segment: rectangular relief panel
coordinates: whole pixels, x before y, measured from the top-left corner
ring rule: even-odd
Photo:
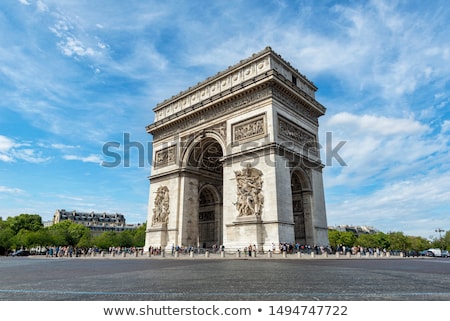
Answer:
[[[232,144],[235,145],[241,144],[245,142],[251,141],[267,136],[267,127],[266,114],[262,114],[257,116],[256,116],[234,124],[232,126]]]

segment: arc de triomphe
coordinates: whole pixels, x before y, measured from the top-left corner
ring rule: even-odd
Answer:
[[[154,247],[170,248],[176,246],[210,247],[214,245],[224,245],[226,249],[242,249],[250,244],[266,250],[285,242],[315,245],[328,245],[327,225],[320,156],[318,142],[318,118],[325,114],[325,107],[315,100],[316,86],[270,48],[268,48],[159,104],[154,108],[155,116],[153,124],[147,126],[147,132],[153,135],[153,159],[151,171],[146,240],[145,248]]]

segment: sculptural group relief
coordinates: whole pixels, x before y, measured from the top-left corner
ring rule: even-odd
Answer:
[[[234,172],[235,174],[237,185],[237,200],[235,204],[239,217],[255,215],[256,216],[261,216],[264,200],[262,189],[263,182],[262,177],[262,172],[258,169],[248,166],[242,170]]]
[[[160,223],[168,223],[169,213],[169,190],[167,186],[161,186],[157,189],[154,204],[152,221],[152,225],[154,225]]]

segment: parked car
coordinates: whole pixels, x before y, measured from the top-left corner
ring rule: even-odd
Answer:
[[[26,250],[18,250],[14,252],[10,255],[13,256],[29,256],[30,254],[30,252]]]
[[[441,257],[442,255],[441,250],[436,248],[431,248],[433,249],[428,249],[427,252],[427,256],[434,257]]]
[[[420,253],[417,251],[412,250],[408,251],[404,254],[408,257],[416,257],[420,256]]]
[[[449,257],[449,254],[447,250],[442,250],[441,252],[441,256],[446,258]]]

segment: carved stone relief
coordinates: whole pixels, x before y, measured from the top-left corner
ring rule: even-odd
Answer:
[[[245,121],[232,125],[232,140],[233,144],[241,143],[247,141],[261,137],[265,136],[267,132],[266,127],[266,119],[265,114],[263,114]]]
[[[155,167],[164,166],[171,164],[174,164],[176,160],[176,148],[175,146],[171,146],[163,149],[159,151],[156,151],[155,156]]]
[[[263,175],[261,171],[248,165],[247,167],[240,171],[235,171],[236,180],[237,184],[237,200],[234,204],[238,212],[239,217],[252,215],[259,216],[262,214],[262,210],[264,202],[264,198],[262,192],[262,187],[263,183],[262,176]]]
[[[160,223],[167,223],[168,221],[170,211],[169,210],[169,190],[167,186],[161,186],[157,189],[154,204],[152,221],[152,225],[154,225]]]
[[[318,145],[315,136],[298,126],[286,120],[279,116],[278,119],[278,127],[279,135],[284,137],[288,139],[293,142],[298,143],[302,148],[307,149],[308,152],[315,156],[318,156],[318,148],[317,150]]]

